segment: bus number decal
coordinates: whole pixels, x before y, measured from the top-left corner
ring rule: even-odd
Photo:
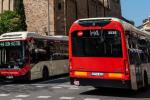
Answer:
[[[110,35],[114,35],[117,34],[117,31],[108,31],[109,36]]]

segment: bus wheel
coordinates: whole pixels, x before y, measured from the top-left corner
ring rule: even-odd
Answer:
[[[25,76],[26,81],[30,81],[31,79],[31,72],[29,71]]]
[[[144,73],[144,88],[145,90],[148,89],[149,86],[148,81],[147,73],[145,71]]]
[[[43,78],[42,76],[43,80],[47,80],[49,77],[49,72],[47,67],[44,67],[43,70],[42,74]]]

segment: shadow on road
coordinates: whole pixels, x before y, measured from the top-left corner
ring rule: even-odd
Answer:
[[[69,82],[69,79],[68,75],[62,75],[58,76],[49,77],[49,79],[45,80],[41,79],[30,81],[19,80],[17,81],[4,81],[0,82],[0,85],[4,85],[15,84],[49,84],[54,83],[52,84],[57,83],[62,83]]]
[[[135,92],[135,91],[121,89],[117,89],[107,88],[98,88],[100,89],[96,89],[84,92],[79,95],[89,95],[104,96],[118,97],[131,98],[144,98],[142,99],[146,98],[150,98],[150,89],[148,90],[142,90],[142,89]]]

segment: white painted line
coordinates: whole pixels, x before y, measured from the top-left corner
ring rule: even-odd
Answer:
[[[29,95],[18,95],[15,97],[20,98],[25,98],[31,96]]]
[[[57,86],[63,87],[67,87],[68,88],[73,86],[70,85],[59,85]]]
[[[35,86],[41,88],[46,87],[44,86]]]
[[[97,98],[85,98],[87,99],[83,99],[86,100],[101,100]]]
[[[50,96],[39,96],[36,98],[41,99],[46,99],[52,97]]]
[[[87,89],[89,90],[94,90],[95,88],[94,87],[90,87],[90,88]]]
[[[55,87],[51,87],[54,89],[59,89],[63,87],[53,86]]]
[[[71,100],[75,98],[76,97],[61,97],[58,99],[65,100]]]
[[[11,94],[0,94],[1,97],[8,96]]]
[[[13,85],[4,85],[7,86],[15,86]]]
[[[74,90],[76,90],[80,88],[78,87],[73,87],[75,86],[68,88]]]
[[[20,86],[26,86],[24,85],[17,85]]]
[[[23,100],[21,99],[10,99],[13,100]]]
[[[34,86],[47,86],[47,84],[31,84]]]

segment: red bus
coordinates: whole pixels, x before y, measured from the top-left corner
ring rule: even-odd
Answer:
[[[148,87],[150,80],[150,34],[147,33],[139,30],[132,25],[121,20],[117,18],[107,17],[105,18],[96,18],[80,19],[73,23],[70,30],[69,35],[69,55],[70,77],[70,81],[72,85],[88,86],[86,85],[97,87],[97,88],[101,87],[120,88],[136,90],[142,87]]]
[[[49,76],[53,76],[58,75],[65,74],[69,72],[68,69],[68,36],[44,36],[34,32],[13,32],[9,33],[5,33],[0,36],[0,81],[6,81],[25,80],[27,81],[39,79],[43,79],[45,80],[49,78]]]

